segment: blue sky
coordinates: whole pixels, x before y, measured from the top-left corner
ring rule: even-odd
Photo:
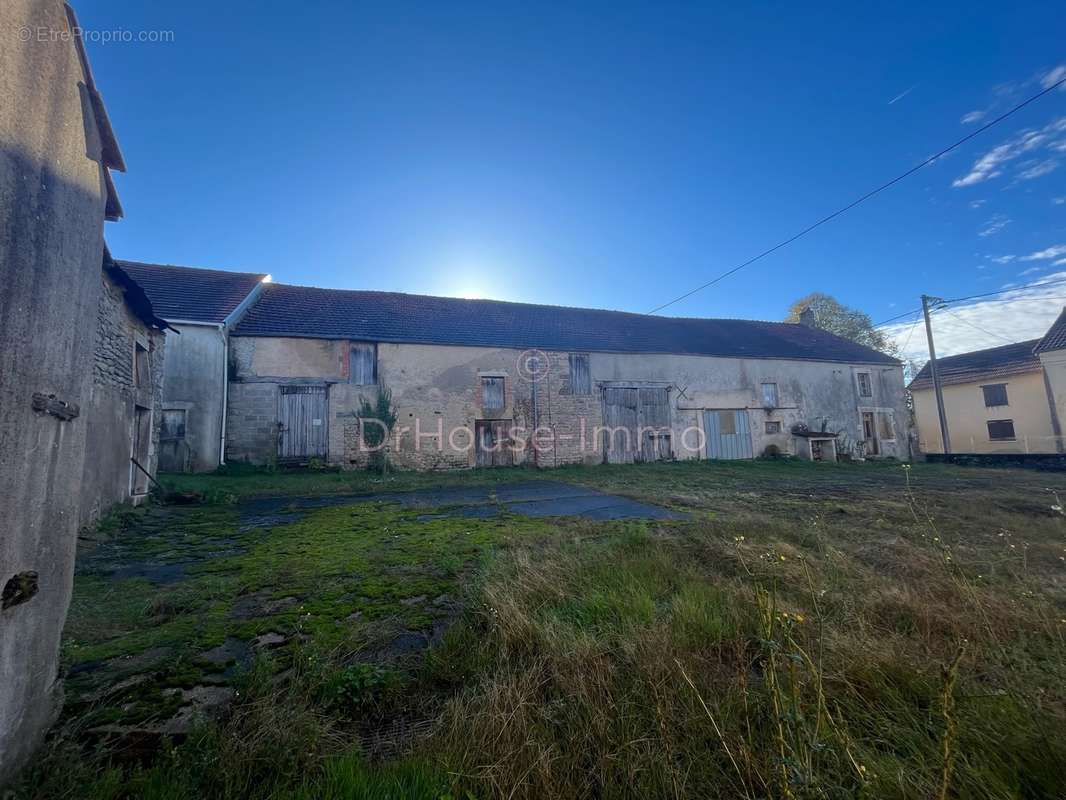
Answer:
[[[971,114],[994,115],[1038,88],[1066,59],[1063,4],[1053,3],[863,4],[629,4],[253,2],[151,4],[124,0],[78,0],[79,19],[86,30],[173,31],[171,43],[89,42],[90,58],[130,169],[116,179],[127,217],[106,231],[117,258],[270,272],[280,282],[457,295],[647,311],[755,254],[974,129]],[[921,291],[955,298],[1066,271],[1066,195],[1066,100],[1066,92],[1054,92],[929,168],[770,258],[669,309],[672,314],[780,319],[792,300],[811,291],[826,291],[882,320],[914,307]],[[971,325],[1010,339],[1039,334],[1066,293],[1048,288],[1037,305],[992,304],[949,336],[948,351],[997,344]],[[1062,255],[1029,258],[1062,245]]]

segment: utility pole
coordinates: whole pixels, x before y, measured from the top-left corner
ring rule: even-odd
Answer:
[[[933,297],[923,294],[921,298],[930,358],[929,362],[936,400],[944,454],[951,454],[951,448],[950,439],[937,362],[929,311],[930,303],[936,304],[944,302],[939,298]]]

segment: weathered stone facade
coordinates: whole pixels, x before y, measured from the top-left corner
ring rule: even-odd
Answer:
[[[669,404],[666,436],[670,458],[707,458],[705,414],[725,409],[742,411],[750,455],[758,455],[771,445],[782,453],[802,453],[804,444],[790,433],[794,425],[837,432],[839,450],[860,455],[856,443],[864,439],[863,412],[884,415],[892,420],[879,446],[879,456],[909,457],[908,424],[900,366],[659,354],[543,352],[501,348],[385,343],[376,344],[378,385],[364,386],[349,383],[348,340],[237,336],[232,339],[228,459],[270,464],[278,453],[279,394],[284,386],[322,386],[326,397],[325,419],[329,463],[345,467],[361,467],[369,461],[356,412],[363,396],[372,402],[380,385],[391,389],[398,417],[390,444],[390,460],[400,468],[427,470],[471,467],[479,463],[474,441],[481,426],[498,420],[507,428],[513,456],[507,462],[545,467],[604,461],[604,392],[614,386],[663,391]],[[486,409],[483,402],[483,379],[503,379],[503,407]],[[570,356],[586,357],[590,375],[583,391],[575,393]],[[769,408],[761,395],[763,384],[774,385],[775,401]],[[538,360],[532,375],[527,362],[532,354]],[[860,393],[858,373],[865,374]]]
[[[93,384],[87,409],[92,425],[88,434],[87,449],[93,455],[83,474],[82,487],[86,500],[82,524],[94,521],[116,503],[141,503],[147,495],[149,480],[131,461],[131,455],[150,473],[155,474],[157,464],[165,350],[163,333],[148,325],[134,314],[126,302],[123,289],[102,271],[102,288],[98,312],[93,364]],[[138,454],[139,437],[146,429],[149,437]],[[143,357],[138,368],[138,350],[143,348]],[[145,365],[148,372],[140,374]]]

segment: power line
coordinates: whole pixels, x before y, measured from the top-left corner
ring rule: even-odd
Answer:
[[[1044,286],[1051,286],[1066,283],[1066,278],[1052,281],[1038,281],[1020,286],[1002,289],[985,293],[971,295],[963,297],[944,300],[943,303],[955,303],[963,301],[1013,292]],[[1033,298],[1036,299],[1044,299],[1042,298]]]
[[[1066,278],[1052,281],[1037,281],[1029,284],[972,295],[948,299],[941,301],[944,305],[1003,294],[1047,286],[1053,286],[1066,283]],[[877,328],[922,310],[916,309],[892,317],[877,323],[873,327]],[[1045,297],[1034,297],[1030,298],[1018,298],[1022,300],[1028,299],[1035,300],[1051,300],[1063,298]]]
[[[1001,335],[993,333],[967,320],[955,313],[950,309],[942,306],[939,310],[947,313],[960,322],[986,335],[1003,341],[1008,344],[1012,344],[1015,342]]]
[[[782,248],[794,242],[819,227],[894,185],[1011,116],[1041,97],[1066,83],[1065,77],[1034,95],[947,147],[896,177],[883,184],[805,228],[799,232],[707,282],[646,313],[654,314],[713,285]]]
[[[918,323],[921,319],[921,309],[918,309],[915,313],[915,319],[899,351],[901,354],[905,353],[908,344]]]

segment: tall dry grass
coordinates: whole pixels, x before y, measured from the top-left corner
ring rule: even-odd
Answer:
[[[479,796],[506,797],[970,798],[1061,797],[1066,773],[1062,632],[1054,626],[1054,602],[1025,594],[1031,578],[1022,562],[999,565],[997,583],[975,576],[989,554],[944,542],[932,509],[910,490],[902,500],[913,524],[869,540],[840,538],[834,521],[818,514],[797,526],[713,522],[598,541],[568,542],[512,553],[497,565],[483,589],[482,604],[451,657],[471,663],[469,679],[450,704],[436,746],[448,770]]]

